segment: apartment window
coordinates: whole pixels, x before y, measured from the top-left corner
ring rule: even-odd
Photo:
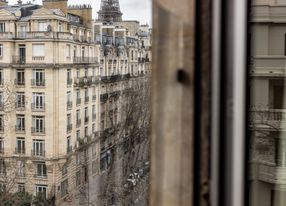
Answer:
[[[37,70],[33,70],[33,74],[32,85],[37,86],[45,86],[45,74],[44,70],[40,69],[35,69]]]
[[[92,156],[95,157],[97,153],[97,144],[94,142],[92,145]]]
[[[76,155],[76,163],[78,166],[81,162],[81,155],[79,151]]]
[[[45,131],[45,124],[44,117],[42,116],[33,116],[32,119],[32,126],[33,124],[32,132],[37,133],[44,133]]]
[[[5,23],[0,23],[0,30],[1,34],[3,32],[5,32]]]
[[[76,71],[76,77],[79,78],[80,76],[80,70],[78,68]]]
[[[69,58],[71,57],[71,47],[68,43],[68,45],[66,45],[66,57]]]
[[[92,118],[94,122],[96,119],[96,108],[94,104],[92,107]]]
[[[89,76],[88,75],[88,68],[85,68],[85,77]]]
[[[85,56],[85,47],[82,47],[82,58],[86,57]]]
[[[0,44],[0,57],[3,57],[3,44]]]
[[[66,163],[65,163],[62,168],[62,176],[63,176],[67,175],[68,171],[68,167]]]
[[[25,139],[23,138],[17,138],[16,143],[16,153],[19,154],[25,154]]]
[[[68,194],[68,180],[67,179],[62,182],[61,183],[61,196],[63,197]]]
[[[96,174],[98,170],[98,162],[99,161],[95,160],[93,161],[92,162],[92,174]]]
[[[82,185],[81,184],[81,171],[77,171],[76,174],[76,186]]]
[[[18,69],[16,72],[16,85],[22,86],[20,85],[25,85],[25,74],[24,70],[20,69],[22,70]]]
[[[88,127],[85,127],[84,132],[85,137],[88,137]]]
[[[72,129],[72,123],[70,122],[72,122],[71,118],[71,114],[68,114],[67,117],[67,132],[70,132]]]
[[[88,88],[85,88],[85,103],[88,103],[89,101],[89,97],[88,94],[89,96],[88,92]]]
[[[36,196],[39,196],[45,199],[47,198],[47,186],[45,185],[36,185]]]
[[[0,92],[0,109],[3,110],[4,109],[4,105],[3,92]]]
[[[96,74],[96,69],[94,68],[92,68],[92,76],[94,77]]]
[[[20,193],[24,193],[25,191],[25,184],[23,183],[18,183],[18,192]]]
[[[45,45],[43,44],[33,44],[32,47],[32,53],[33,57],[45,57]]]
[[[78,142],[80,139],[80,130],[77,130],[76,134],[76,138]]]
[[[71,152],[72,150],[71,141],[71,137],[69,137],[71,136],[67,137],[67,153]]]
[[[70,91],[68,91],[67,94],[67,107],[68,109],[72,108],[72,96]]]
[[[0,85],[3,85],[4,82],[3,77],[4,77],[3,74],[3,69],[0,69]],[[1,51],[2,53],[1,45],[0,43],[0,58],[1,56]]]
[[[95,133],[96,131],[96,124],[94,122],[92,125],[92,133]]]
[[[85,119],[85,123],[88,123],[89,119],[88,112],[88,107],[86,107],[84,111]]]
[[[92,100],[95,101],[96,101],[96,87],[92,87]]]
[[[4,152],[4,139],[2,138],[0,138],[0,153],[3,154]]]
[[[47,31],[48,29],[48,23],[46,22],[39,22],[38,26],[40,27],[38,28],[40,32],[41,31]]]
[[[16,118],[16,131],[19,132],[25,132],[25,116],[23,115],[17,115]]]
[[[67,85],[71,85],[72,83],[71,69],[67,69]]]
[[[63,30],[63,25],[60,21],[58,24],[58,30],[59,32],[63,32],[64,28]]]
[[[4,119],[3,115],[0,115],[0,132],[3,132],[4,130]]]
[[[78,128],[81,124],[80,110],[77,110],[76,113],[76,120],[77,126]]]
[[[36,164],[37,170],[36,168],[37,172],[37,177],[46,177],[47,175],[47,171],[46,164],[43,162],[39,163]]]
[[[18,160],[17,163],[17,175],[20,177],[24,177],[25,175],[25,162],[22,160]]]
[[[36,139],[34,140],[33,141],[33,146],[32,155],[35,156],[45,156],[45,142],[44,140],[40,140]]]
[[[0,159],[0,174],[2,174],[2,175],[6,174],[6,167],[4,159]]]
[[[75,58],[77,55],[77,48],[78,47],[74,46],[73,55]]]
[[[45,108],[45,97],[44,93],[33,93],[33,99],[32,108],[37,110],[41,110]]]
[[[25,108],[25,103],[26,105],[25,98],[25,93],[23,92],[17,92],[16,95],[16,107],[17,109],[21,109],[24,110]]]
[[[79,88],[77,91],[76,89],[76,100],[77,98],[76,102],[77,100],[77,105],[80,105],[81,103],[80,92]]]

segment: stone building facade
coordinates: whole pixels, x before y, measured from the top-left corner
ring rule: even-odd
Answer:
[[[129,27],[120,26],[115,23],[102,21],[92,22],[92,9],[89,5],[67,6],[67,0],[43,0],[43,6],[30,3],[24,4],[20,1],[15,5],[8,5],[6,1],[0,1],[0,175],[1,185],[13,192],[22,190],[35,195],[42,195],[48,198],[55,198],[57,205],[77,205],[90,203],[90,197],[97,196],[90,187],[94,178],[100,179],[100,174],[104,172],[109,165],[114,146],[123,142],[116,135],[111,135],[110,131],[116,126],[120,126],[124,113],[122,107],[128,89],[132,88],[140,82],[144,82],[151,73],[151,29],[145,26],[137,25],[138,31],[130,34]]]

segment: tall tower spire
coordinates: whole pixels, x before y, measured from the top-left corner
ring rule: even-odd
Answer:
[[[122,21],[122,14],[120,10],[119,0],[101,0],[101,7],[98,13],[98,20],[101,21],[113,21],[117,22],[118,21]]]

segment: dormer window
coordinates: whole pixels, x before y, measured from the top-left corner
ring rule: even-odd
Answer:
[[[0,32],[5,32],[5,23],[0,23]]]

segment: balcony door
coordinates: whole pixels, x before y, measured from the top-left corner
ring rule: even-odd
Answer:
[[[20,63],[25,63],[26,59],[26,46],[24,45],[19,45],[19,59]]]

